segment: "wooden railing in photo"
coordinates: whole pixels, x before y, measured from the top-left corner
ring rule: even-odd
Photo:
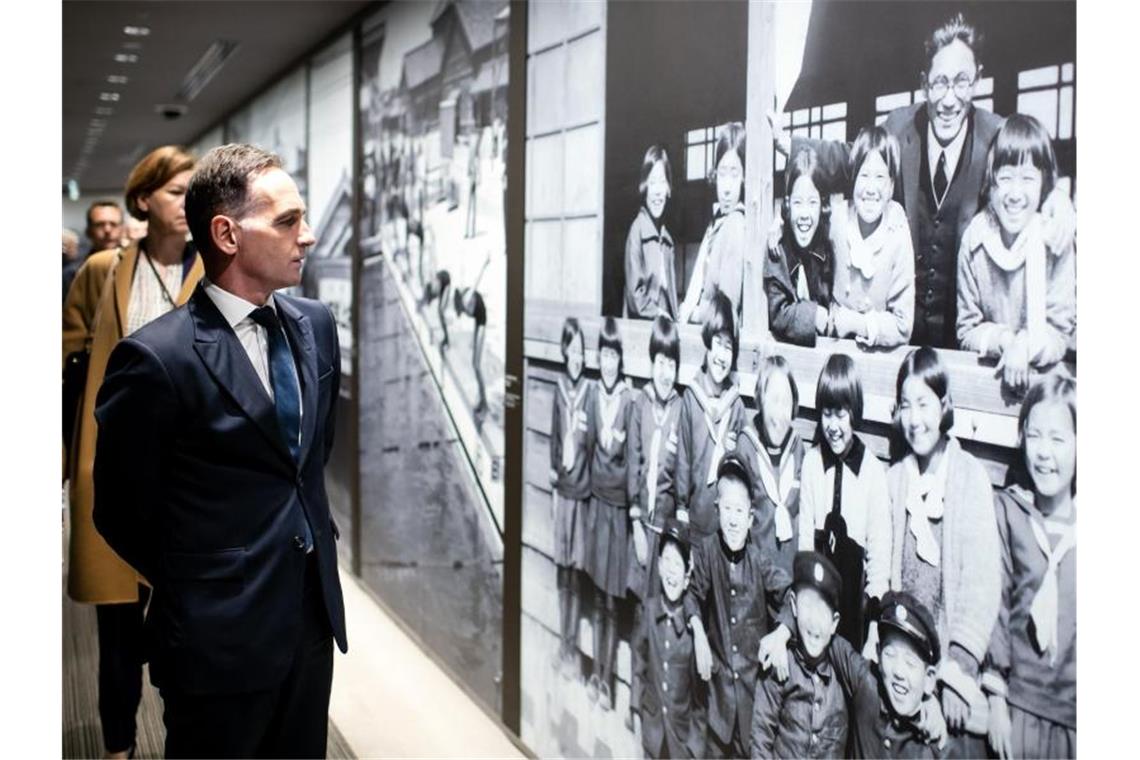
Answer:
[[[544,309],[530,309],[526,315],[524,351],[526,358],[525,395],[525,481],[523,531],[523,597],[524,627],[540,626],[553,652],[557,642],[558,616],[552,544],[549,438],[555,382],[564,369],[559,343],[564,316]],[[753,396],[758,369],[764,357],[774,352],[783,355],[791,366],[799,391],[798,431],[810,445],[814,440],[818,412],[815,406],[815,388],[819,373],[831,353],[845,353],[855,357],[864,390],[864,419],[857,431],[875,454],[888,463],[898,368],[911,347],[904,346],[890,351],[866,351],[849,340],[821,339],[814,349],[779,343],[766,336],[742,339],[737,364],[737,382],[751,414],[756,410]],[[1003,389],[996,367],[965,351],[942,351],[942,357],[949,370],[955,410],[954,436],[984,464],[995,487],[1002,487],[1016,451],[1019,401]],[[621,320],[624,376],[637,389],[649,380],[650,363],[648,349],[652,322],[639,320]],[[705,352],[698,325],[681,327],[682,344],[678,383],[679,391],[699,373]],[[597,378],[597,343],[602,317],[578,316],[585,337],[587,376]],[[628,642],[619,642],[615,706],[619,713],[628,706],[630,666]],[[590,623],[583,619],[578,635],[583,656],[592,657]]]

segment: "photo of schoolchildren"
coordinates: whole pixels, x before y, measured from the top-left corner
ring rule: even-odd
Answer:
[[[760,545],[787,574],[792,575],[794,558],[798,549],[801,477],[805,446],[792,424],[798,413],[799,397],[798,388],[788,362],[780,354],[765,357],[758,373],[754,396],[757,412],[742,429],[737,441],[737,449],[755,473],[753,535]]]
[[[909,593],[890,591],[883,598],[878,618],[877,666],[849,648],[841,654],[836,650],[833,660],[838,677],[848,694],[851,715],[848,756],[854,758],[940,758],[948,756],[945,723],[935,692],[940,654],[940,644],[935,624],[928,610]]]
[[[679,323],[705,324],[714,308],[713,297],[720,292],[728,299],[733,320],[739,324],[743,294],[743,276],[745,248],[744,172],[746,151],[744,125],[739,122],[731,122],[718,127],[711,182],[716,192],[713,214],[701,243],[685,297],[680,306]]]
[[[913,245],[905,209],[892,198],[899,178],[900,150],[897,139],[879,125],[860,130],[851,150],[849,200],[833,207],[830,222],[835,261],[830,320],[834,337],[855,339],[861,346],[890,348],[908,343],[913,326],[915,290]]]
[[[760,679],[756,689],[751,728],[751,758],[843,758],[847,745],[849,714],[846,696],[832,666],[831,645],[840,620],[838,609],[843,581],[836,567],[819,552],[798,552],[794,559],[793,585],[788,593],[788,601],[795,624],[795,634],[788,646],[788,677],[782,680],[772,675]]]
[[[776,340],[813,347],[818,335],[827,335],[831,328],[831,304],[835,262],[830,230],[830,203],[828,197],[822,194],[824,186],[818,157],[813,149],[805,148],[795,153],[789,160],[785,171],[786,193],[781,210],[781,232],[778,244],[768,250],[764,262],[763,283],[768,302],[769,327]]]
[[[654,594],[639,629],[636,650],[640,670],[639,679],[640,728],[642,745],[647,758],[704,758],[707,726],[707,686],[698,675],[693,654],[693,634],[686,619],[684,599],[691,575],[691,550],[687,525],[670,517],[662,527],[657,564],[661,590]]]
[[[753,477],[746,461],[735,451],[723,457],[716,472],[718,528],[717,533],[694,539],[692,580],[685,600],[686,614],[693,631],[696,665],[701,678],[709,683],[708,757],[747,757],[753,707],[760,667],[761,640],[776,626],[777,616],[784,621],[783,600],[792,580],[751,538]]]
[[[678,459],[675,484],[678,516],[690,523],[694,540],[715,534],[719,525],[715,506],[717,470],[722,457],[735,449],[740,429],[745,425],[747,415],[735,378],[735,367],[738,349],[738,336],[731,303],[722,292],[712,296],[710,312],[702,327],[701,335],[706,351],[700,375],[687,387],[682,397],[679,426]]]
[[[577,640],[580,614],[579,571],[584,571],[587,542],[587,513],[591,494],[589,444],[592,438],[589,413],[594,397],[594,383],[583,375],[585,363],[584,338],[577,319],[570,317],[564,321],[561,337],[561,349],[565,371],[558,379],[552,411],[550,446],[550,480],[552,487],[552,509],[561,642],[557,665],[565,679],[577,678],[580,672]]]
[[[627,491],[629,502],[629,537],[627,590],[633,598],[633,631],[641,630],[643,609],[659,588],[655,575],[660,535],[667,521],[675,516],[674,476],[677,462],[678,428],[681,400],[675,386],[680,360],[680,340],[676,325],[669,317],[659,314],[653,322],[649,343],[651,378],[633,397],[633,408],[629,419],[627,465]],[[640,675],[643,669],[638,648],[632,651],[631,717],[639,711]]]
[[[638,188],[641,201],[636,217],[630,227],[625,246],[625,282],[624,315],[629,318],[653,319],[660,313],[676,320],[678,313],[678,300],[675,269],[675,248],[673,239],[665,223],[664,214],[672,189],[672,170],[668,154],[663,146],[653,145],[647,149],[642,162]]]
[[[844,580],[844,590],[839,602],[839,633],[858,650],[862,649],[866,636],[865,614],[873,616],[879,601],[889,586],[891,551],[891,518],[885,468],[854,430],[862,424],[864,402],[862,386],[853,358],[845,354],[833,354],[822,368],[816,388],[816,405],[820,415],[816,434],[817,444],[805,454],[801,476],[799,546],[801,550],[817,550],[833,562]]]
[[[634,393],[622,376],[623,343],[616,320],[605,318],[598,340],[598,358],[600,381],[595,387],[594,399],[589,408],[592,453],[590,461],[590,506],[582,539],[585,544],[585,569],[594,589],[592,624],[595,669],[587,683],[588,697],[606,711],[612,708],[612,684],[617,641],[617,608],[619,600],[624,598],[628,577],[629,520],[628,507],[627,437]]]
[[[1075,243],[1054,251],[1046,236],[1046,220],[1040,212],[1044,200],[1050,196],[1057,180],[1057,161],[1049,134],[1037,118],[1015,113],[1004,122],[989,149],[982,189],[982,210],[975,216],[963,236],[958,258],[957,333],[960,348],[999,359],[1005,384],[1022,391],[1029,384],[1030,368],[1046,368],[1063,359],[1076,327],[1076,292]]]
[[[896,423],[907,453],[888,470],[893,535],[890,587],[910,593],[933,615],[942,647],[939,670],[942,707],[950,734],[950,748],[958,756],[984,756],[987,725],[986,700],[979,685],[980,673],[1001,602],[1000,550],[990,482],[984,467],[950,435],[954,412],[947,371],[936,350],[924,346],[909,353],[898,371]]]
[[[1001,555],[1001,604],[989,647],[981,684],[989,696],[989,737],[991,749],[1002,758],[1044,757],[1071,758],[1076,753],[1076,382],[1066,373],[1056,369],[1031,387],[1020,409],[1019,422],[1021,465],[1015,482],[994,496]]]

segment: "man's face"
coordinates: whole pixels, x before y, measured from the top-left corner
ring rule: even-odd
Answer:
[[[956,39],[937,53],[933,58],[924,84],[929,119],[936,138],[941,144],[947,144],[957,136],[963,125],[972,105],[973,92],[978,72],[973,51],[964,42]]]
[[[239,243],[234,263],[248,281],[269,290],[298,285],[301,281],[302,264],[309,248],[317,241],[305,219],[306,208],[294,182],[288,173],[278,168],[272,168],[253,177],[249,182],[250,212],[238,221]]]
[[[880,647],[879,658],[884,689],[896,714],[905,717],[914,716],[918,711],[925,694],[932,693],[935,683],[934,668],[927,664],[909,638],[891,629],[885,629]]]
[[[107,249],[118,245],[122,234],[122,212],[117,206],[98,206],[90,210],[88,217],[87,236],[91,242],[91,248],[93,252]]]

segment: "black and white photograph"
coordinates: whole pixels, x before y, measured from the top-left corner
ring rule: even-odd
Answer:
[[[364,578],[473,692],[491,708],[498,709],[502,657],[503,405],[506,303],[505,190],[509,8],[505,0],[462,0],[439,3],[395,2],[363,24],[359,102],[361,298],[360,389],[362,556]]]
[[[750,757],[1073,757],[1076,752],[1076,75],[1075,4],[1062,2],[538,3],[529,7],[528,72],[522,625],[522,737],[541,756]]]

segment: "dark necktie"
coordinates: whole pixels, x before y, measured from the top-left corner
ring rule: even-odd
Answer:
[[[267,305],[254,310],[250,316],[255,322],[265,328],[267,333],[270,376],[279,426],[295,462],[300,458],[300,391],[294,361],[279,319],[274,309]],[[307,515],[304,515],[304,547],[308,552],[313,546],[313,538]]]
[[[933,187],[935,194],[936,204],[941,205],[945,195],[948,185],[948,179],[946,173],[946,156],[945,151],[941,151],[938,160],[933,180]]]

